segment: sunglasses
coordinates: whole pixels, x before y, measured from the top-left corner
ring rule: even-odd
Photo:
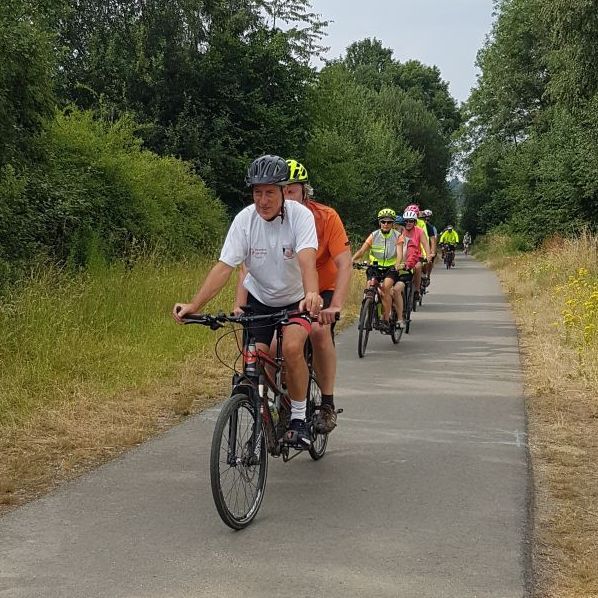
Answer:
[[[415,224],[416,221],[414,220],[405,220],[405,223],[408,224]]]
[[[380,220],[380,223],[383,224],[394,224],[394,221],[392,220]]]

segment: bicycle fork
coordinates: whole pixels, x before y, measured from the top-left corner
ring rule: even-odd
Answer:
[[[245,447],[241,447],[241,455],[238,454],[237,438],[238,434],[239,415],[237,409],[230,414],[228,425],[229,429],[227,457],[226,461],[229,466],[234,467],[240,465],[251,466],[259,464],[261,442],[263,434],[261,400],[253,400],[254,414],[254,424],[251,437],[247,442]]]

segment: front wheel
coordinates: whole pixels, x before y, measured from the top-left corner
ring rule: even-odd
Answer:
[[[308,450],[310,455],[314,460],[318,460],[323,457],[326,451],[328,439],[328,434],[324,434],[316,431],[314,420],[322,403],[322,392],[314,375],[310,375],[308,383],[306,414],[312,442]]]
[[[234,529],[241,529],[249,525],[256,515],[263,499],[267,475],[267,452],[265,430],[261,428],[254,444],[254,429],[257,424],[254,404],[250,397],[242,394],[232,395],[224,404],[215,426],[212,441],[210,461],[210,473],[213,498],[219,514],[225,524]]]
[[[372,297],[366,297],[363,301],[361,306],[358,329],[359,329],[358,340],[358,355],[362,359],[365,355],[370,332],[372,329],[373,315],[375,307],[374,302]]]

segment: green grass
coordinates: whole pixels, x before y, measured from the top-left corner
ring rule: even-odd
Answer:
[[[2,299],[0,305],[0,410],[0,425],[22,425],[33,413],[59,402],[74,400],[79,396],[107,398],[132,388],[138,388],[157,380],[175,377],[190,354],[213,349],[214,335],[204,328],[176,326],[170,315],[174,302],[189,300],[210,266],[207,260],[198,259],[194,262],[162,264],[149,259],[127,270],[123,265],[100,266],[88,273],[72,276],[52,267],[40,268],[25,282]],[[234,278],[213,304],[213,309],[231,309],[233,297]]]

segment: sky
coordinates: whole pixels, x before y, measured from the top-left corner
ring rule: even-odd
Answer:
[[[476,81],[477,70],[475,66],[476,56],[492,26],[492,0],[312,0],[313,11],[321,15],[323,19],[333,21],[327,28],[327,36],[323,43],[331,48],[325,58],[338,58],[352,42],[371,37],[379,39],[384,47],[391,48],[394,52],[393,57],[401,61],[416,59],[427,65],[435,65],[440,69],[442,79],[448,82],[451,94],[460,102],[465,101]]]

